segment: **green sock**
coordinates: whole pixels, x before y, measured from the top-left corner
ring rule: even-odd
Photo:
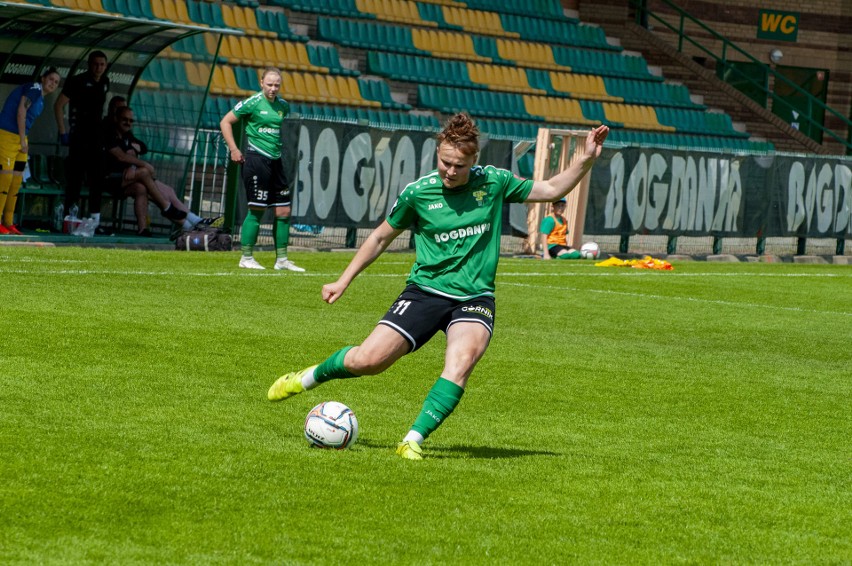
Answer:
[[[277,217],[276,215],[273,230],[273,235],[276,251],[276,258],[286,258],[290,232],[290,217]]]
[[[250,209],[243,223],[241,230],[240,238],[242,254],[244,257],[253,255],[254,246],[257,241],[260,228],[260,222],[266,210],[254,210]]]
[[[339,350],[331,355],[316,368],[314,372],[314,378],[319,384],[334,379],[341,379],[353,377],[357,377],[346,369],[344,365],[344,360],[346,353],[354,346],[347,346]]]
[[[582,256],[580,252],[581,251],[574,250],[556,257],[558,257],[558,259],[580,259]]]
[[[450,415],[458,404],[464,392],[463,388],[441,376],[436,382],[428,393],[420,413],[411,428],[421,434],[425,439],[440,426],[443,421]]]

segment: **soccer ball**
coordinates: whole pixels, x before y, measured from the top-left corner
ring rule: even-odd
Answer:
[[[581,255],[584,259],[595,259],[599,257],[600,253],[599,245],[594,242],[588,242],[583,244],[580,251]]]
[[[350,408],[340,402],[328,401],[320,404],[311,409],[306,418],[304,429],[305,438],[312,446],[323,448],[345,449],[356,441],[358,434],[358,420]]]

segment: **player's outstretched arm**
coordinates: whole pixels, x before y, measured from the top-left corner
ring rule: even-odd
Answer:
[[[563,197],[576,187],[576,186],[592,167],[596,158],[600,156],[603,144],[609,132],[608,126],[602,125],[590,131],[586,138],[584,155],[576,160],[565,170],[545,181],[535,181],[532,190],[527,198],[527,202],[553,202]]]
[[[336,282],[324,285],[322,289],[322,297],[325,302],[332,304],[342,295],[356,276],[373,262],[403,230],[394,228],[385,220],[369,235],[347,267]]]

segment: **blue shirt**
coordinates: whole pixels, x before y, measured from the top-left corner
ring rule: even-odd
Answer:
[[[28,134],[34,120],[42,113],[44,106],[44,99],[42,93],[42,87],[40,82],[26,83],[14,89],[7,98],[0,114],[0,129],[4,130],[11,133],[21,135],[18,130],[17,117],[18,109],[21,99],[25,97],[29,99],[31,103],[27,109],[25,121],[25,134]]]

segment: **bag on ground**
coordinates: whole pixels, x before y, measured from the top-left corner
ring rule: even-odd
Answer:
[[[176,250],[183,251],[231,251],[232,247],[232,235],[220,228],[203,228],[184,232],[179,235],[176,241]]]

